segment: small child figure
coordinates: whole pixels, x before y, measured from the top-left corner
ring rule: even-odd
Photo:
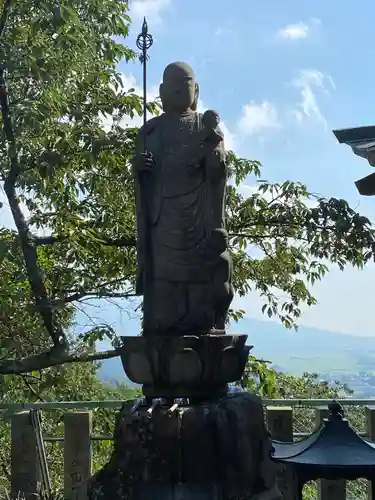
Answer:
[[[223,139],[223,134],[218,126],[220,123],[220,119],[219,115],[216,111],[212,110],[206,110],[202,118],[202,122],[204,126],[202,142],[205,142],[216,147]]]
[[[224,138],[223,134],[219,127],[220,119],[219,114],[213,110],[206,110],[202,117],[201,122],[203,126],[200,130],[198,136],[198,143],[190,153],[192,159],[190,165],[195,168],[201,168],[203,158],[208,154],[213,152]]]

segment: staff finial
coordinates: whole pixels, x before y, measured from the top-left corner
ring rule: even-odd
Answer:
[[[142,32],[138,35],[136,43],[137,46],[142,52],[140,56],[140,60],[143,66],[143,121],[145,126],[147,119],[147,63],[148,55],[147,53],[149,49],[153,44],[153,39],[152,35],[148,33],[148,27],[146,17],[144,19],[142,26]],[[144,134],[144,151],[146,152],[147,148],[146,139],[146,134]]]

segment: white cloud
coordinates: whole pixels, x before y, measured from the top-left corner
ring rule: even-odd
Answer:
[[[143,93],[142,88],[138,84],[135,77],[131,74],[129,75],[121,74],[121,79],[124,91],[128,91],[133,89],[134,93],[141,96]],[[143,116],[136,115],[133,118],[129,116],[123,118],[123,119],[120,123],[121,126],[138,127],[142,125],[143,121]],[[159,95],[159,85],[154,85],[149,88],[147,94],[147,99],[149,102],[155,100]],[[105,115],[102,120],[103,128],[108,131],[112,126],[113,120],[111,115]],[[148,116],[149,119],[152,116]]]
[[[137,83],[136,78],[131,74],[126,76],[123,72],[121,75],[121,79],[123,87],[126,90],[134,89],[135,93],[139,94],[143,93],[141,88]]]
[[[241,183],[238,187],[237,189],[241,195],[245,198],[248,198],[254,194],[258,191],[258,186],[254,185],[250,185],[245,183]]]
[[[224,139],[225,149],[228,151],[234,151],[236,148],[236,136],[230,131],[225,123],[226,122],[220,122],[220,127],[224,135]]]
[[[170,0],[134,0],[131,4],[130,12],[130,16],[133,21],[133,23],[142,21],[145,16],[149,24],[156,25],[162,23],[162,14],[165,9],[170,5]]]
[[[310,27],[306,24],[301,22],[296,24],[290,24],[279,30],[279,37],[285,40],[297,40],[307,38],[310,31]]]
[[[315,118],[327,124],[320,108],[318,102],[318,96],[319,92],[329,95],[330,91],[335,89],[335,85],[331,77],[317,70],[310,69],[300,71],[298,77],[293,80],[292,85],[299,91],[300,97],[296,107],[293,111],[295,117],[300,123],[305,118]]]
[[[312,28],[321,24],[321,20],[316,18],[312,18],[309,24],[302,22],[287,25],[278,31],[278,37],[279,39],[292,41],[304,39],[311,35]]]
[[[240,133],[244,135],[252,136],[266,129],[278,128],[280,125],[277,109],[269,101],[263,101],[260,105],[253,102],[244,106],[242,110],[242,113],[237,125]]]
[[[124,90],[127,91],[134,89],[134,93],[141,96],[143,93],[141,86],[137,82],[135,77],[131,74],[129,75],[121,74],[122,85]],[[137,115],[132,118],[130,117],[125,117],[120,124],[122,126],[126,126],[137,127],[142,125],[143,121],[143,117]],[[158,96],[158,92],[155,93],[155,88],[150,88],[148,91],[147,100],[152,101]]]

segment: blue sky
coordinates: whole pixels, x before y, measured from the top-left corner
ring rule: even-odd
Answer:
[[[234,0],[228,2],[214,0],[133,0],[130,13],[134,23],[126,43],[134,48],[144,15],[148,17],[149,28],[154,36],[154,44],[150,52],[149,79],[151,97],[155,97],[163,69],[169,62],[180,60],[190,63],[194,69],[201,88],[201,106],[218,109],[224,124],[227,145],[243,156],[260,160],[263,165],[262,177],[273,181],[296,180],[306,183],[312,192],[346,199],[361,212],[375,220],[375,199],[360,198],[353,182],[372,171],[366,161],[354,156],[348,147],[337,144],[331,129],[375,123],[375,94],[373,90],[374,72],[372,44],[375,7],[373,0],[362,0],[358,3],[321,0]],[[343,273],[335,269],[313,289],[320,304],[306,311],[300,321],[302,325],[361,335],[375,335],[375,322],[373,318],[373,289],[375,282],[375,265],[370,265],[362,272],[347,268]],[[235,303],[244,308],[250,317],[262,319],[260,298],[253,294]],[[114,307],[107,307],[96,316],[111,318],[120,331],[126,332],[129,318]],[[139,63],[121,64],[125,83],[139,88],[141,75]],[[0,212],[0,224],[9,224],[9,215]],[[251,187],[255,179],[249,179],[245,182]]]
[[[213,107],[219,111],[227,134],[227,144],[243,157],[259,159],[263,165],[262,177],[275,181],[290,179],[306,183],[312,192],[346,199],[361,212],[375,220],[375,199],[360,198],[353,182],[372,171],[366,161],[354,156],[348,147],[337,144],[331,129],[375,123],[375,101],[372,45],[375,4],[369,0],[363,0],[354,8],[352,2],[313,0],[233,0],[229,3],[222,0],[137,0],[132,2],[131,13],[134,22],[128,42],[133,48],[136,35],[140,31],[142,16],[146,15],[155,40],[150,53],[149,70],[149,84],[155,94],[164,66],[177,59],[192,64],[201,88],[201,100],[205,107]],[[375,265],[371,265],[361,272],[347,268],[343,273],[335,269],[313,289],[320,304],[305,311],[300,323],[307,326],[363,335],[375,335],[372,292],[375,281]],[[251,295],[237,303],[245,308],[250,317],[263,318],[260,312],[261,303],[257,296]],[[122,72],[133,81],[140,83],[140,68],[136,63],[121,67]],[[248,178],[247,182],[250,186],[255,181]]]

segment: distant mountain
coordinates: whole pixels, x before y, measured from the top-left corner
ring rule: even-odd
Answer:
[[[270,361],[290,373],[298,375],[305,371],[323,373],[354,373],[375,371],[375,337],[367,337],[355,335],[351,335],[305,327],[299,327],[298,331],[288,330],[278,323],[269,321],[259,321],[248,318],[244,318],[231,328],[232,332],[244,333],[248,334],[248,343],[254,346],[252,354]]]
[[[122,365],[120,358],[110,358],[112,359],[105,360],[98,372],[99,378],[103,381],[111,384],[115,384],[116,382],[125,383],[130,388],[137,387],[137,384],[132,383],[125,374]]]
[[[248,344],[255,345],[251,352],[254,356],[268,360],[278,369],[295,375],[299,375],[306,371],[310,372],[327,373],[340,373],[345,374],[367,372],[375,372],[375,337],[367,337],[351,335],[305,327],[300,327],[298,331],[288,330],[278,323],[269,321],[260,321],[249,318],[245,318],[232,325],[229,331],[233,333],[243,333],[248,335]],[[125,376],[120,359],[116,358],[104,362],[99,373],[101,380],[112,381],[116,380],[130,383]]]

